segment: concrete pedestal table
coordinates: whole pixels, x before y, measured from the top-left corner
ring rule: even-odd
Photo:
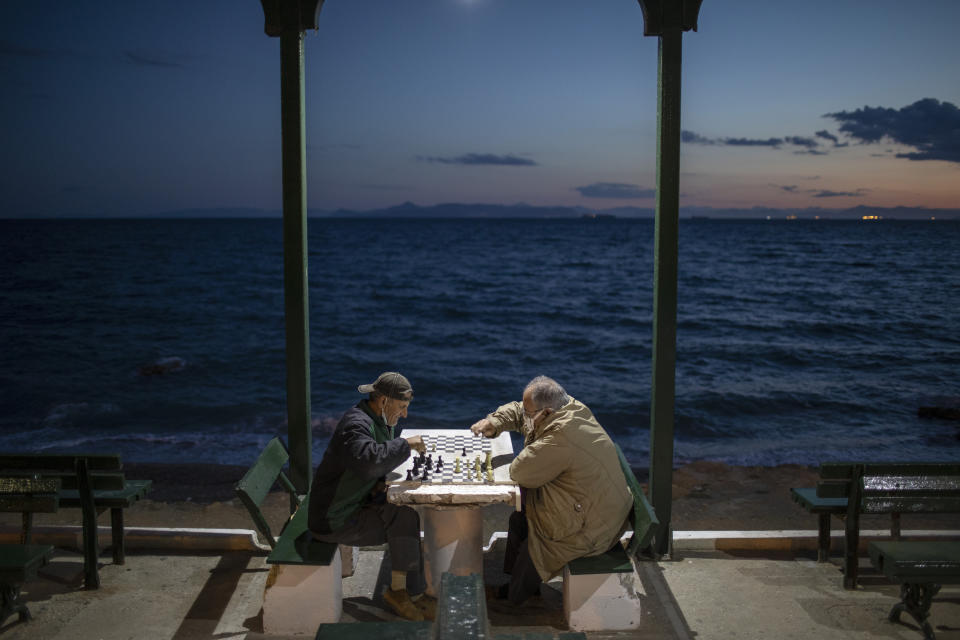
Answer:
[[[387,497],[390,502],[422,507],[424,538],[424,567],[428,593],[437,596],[442,573],[447,571],[456,575],[482,574],[483,532],[482,506],[500,503],[519,505],[519,487],[509,478],[509,464],[513,457],[512,445],[508,432],[482,442],[490,450],[493,469],[493,481],[488,479],[485,463],[485,455],[469,450],[471,443],[476,447],[481,438],[473,436],[468,429],[404,429],[401,436],[422,435],[427,445],[428,454],[435,459],[443,455],[445,473],[428,472],[428,481],[406,479],[411,460],[396,468],[387,478],[388,488]],[[466,464],[472,467],[478,454],[483,464],[480,479],[467,480]],[[449,447],[454,438],[468,446],[468,455],[464,458],[461,450],[432,449],[438,443],[443,447]],[[456,458],[460,458],[460,473],[451,472]]]

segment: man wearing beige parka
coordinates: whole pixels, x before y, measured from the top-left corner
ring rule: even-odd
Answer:
[[[512,513],[504,568],[511,574],[510,584],[502,586],[497,596],[518,604],[538,592],[540,583],[556,576],[571,559],[603,553],[616,544],[627,526],[626,520],[632,501],[613,442],[586,406],[568,395],[558,383],[544,375],[531,380],[523,392],[523,401],[505,404],[472,426],[471,430],[486,437],[495,437],[505,430],[519,430],[524,436],[524,447],[510,465],[510,477],[521,486],[524,493],[524,512]]]

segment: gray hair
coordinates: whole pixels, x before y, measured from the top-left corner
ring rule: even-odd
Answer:
[[[524,395],[530,393],[530,398],[537,410],[548,408],[558,410],[570,402],[570,398],[561,385],[554,380],[546,376],[540,376],[536,377],[529,382],[524,390]]]

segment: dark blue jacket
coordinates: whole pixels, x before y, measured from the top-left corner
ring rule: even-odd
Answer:
[[[316,470],[310,492],[308,523],[310,530],[320,534],[330,533],[345,525],[370,498],[371,490],[379,480],[410,456],[410,447],[407,441],[399,436],[400,429],[387,426],[380,417],[374,415],[367,402],[363,400],[344,414],[333,433],[321,461]]]

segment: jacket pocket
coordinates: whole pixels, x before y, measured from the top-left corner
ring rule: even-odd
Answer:
[[[557,541],[562,540],[581,531],[584,525],[586,506],[582,501],[566,492],[542,488],[537,506],[537,518],[541,534],[547,539]]]

